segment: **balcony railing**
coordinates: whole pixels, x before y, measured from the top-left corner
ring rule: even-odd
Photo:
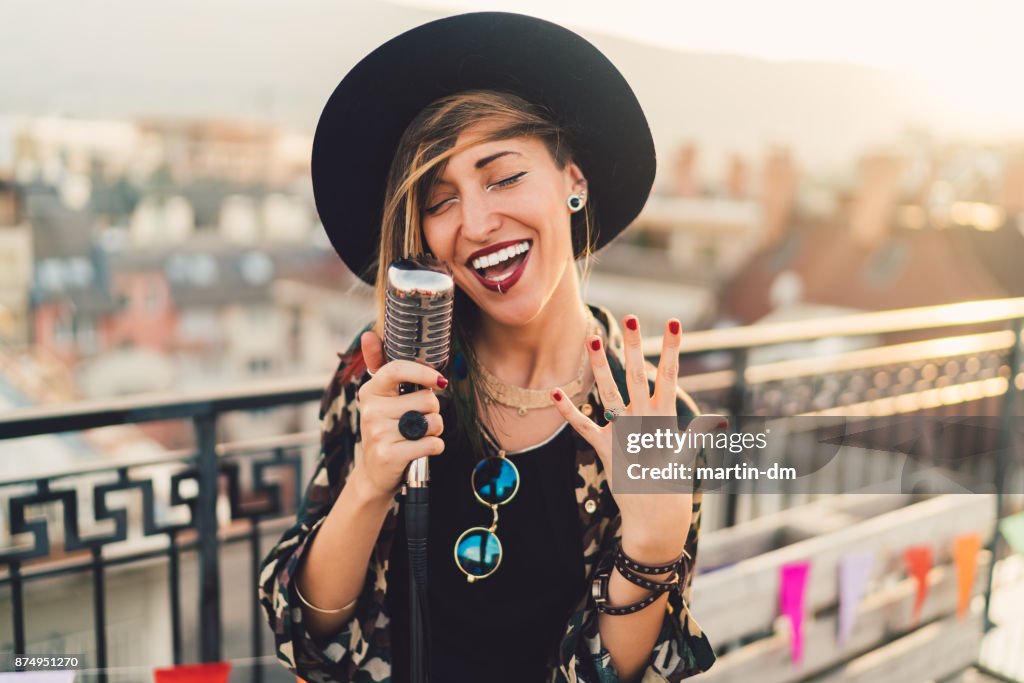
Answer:
[[[190,658],[187,645],[194,636],[196,660],[215,661],[224,657],[224,557],[230,548],[242,549],[247,577],[231,575],[230,589],[244,591],[246,602],[232,607],[229,620],[237,626],[241,610],[247,613],[248,653],[233,652],[252,661],[270,657],[266,629],[255,599],[258,567],[267,543],[290,522],[320,442],[317,432],[290,434],[256,442],[217,443],[218,421],[227,413],[318,402],[327,377],[267,382],[216,391],[139,396],[15,410],[0,417],[0,439],[16,439],[170,420],[190,421],[196,447],[155,457],[107,459],[58,472],[32,473],[0,481],[0,512],[9,522],[9,538],[0,539],[0,583],[10,594],[10,636],[0,634],[0,649],[31,650],[26,624],[30,589],[58,577],[89,577],[93,633],[89,661],[101,682],[109,679],[108,607],[113,595],[106,584],[112,570],[154,562],[165,568],[170,657],[177,664]],[[1019,395],[1024,386],[1020,354],[1024,299],[1008,299],[683,334],[681,385],[692,393],[704,410],[740,416],[821,413],[864,415],[965,411],[1008,418],[1020,414]],[[779,347],[838,338],[866,343],[870,346],[811,356],[803,346],[798,359],[759,362],[756,357]],[[740,506],[740,495],[722,495],[719,525],[733,525],[758,511]],[[197,587],[191,608],[183,603],[183,576],[186,557],[195,564]],[[1021,501],[1001,486],[996,492],[997,514],[1004,515]],[[661,340],[646,341],[645,354],[657,356]],[[252,681],[263,681],[263,667],[251,666]],[[141,502],[139,511],[124,502],[127,497]],[[999,558],[998,534],[989,549]],[[38,510],[50,510],[49,518],[39,519]]]

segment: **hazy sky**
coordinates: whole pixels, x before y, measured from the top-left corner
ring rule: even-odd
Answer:
[[[981,122],[1019,130],[1024,114],[1024,95],[1021,46],[1024,41],[1024,0],[712,0],[614,0],[400,0],[407,5],[454,10],[516,10],[579,28],[586,28],[687,50],[721,52],[778,60],[819,60],[849,62],[900,71],[919,77],[947,98],[953,98],[975,111]]]

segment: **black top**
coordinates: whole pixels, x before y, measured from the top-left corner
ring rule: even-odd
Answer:
[[[542,681],[564,635],[567,622],[585,590],[581,530],[573,482],[576,466],[572,429],[566,424],[553,438],[535,448],[505,456],[519,468],[520,486],[513,499],[499,507],[496,533],[503,547],[502,563],[492,575],[470,584],[454,560],[454,541],[472,526],[490,527],[492,510],[475,499],[469,477],[480,455],[450,449],[453,441],[446,439],[446,452],[430,459],[430,490],[428,564],[429,682],[478,681],[527,683]],[[408,681],[409,604],[408,599],[408,563],[404,516],[400,513],[387,576],[394,682]]]

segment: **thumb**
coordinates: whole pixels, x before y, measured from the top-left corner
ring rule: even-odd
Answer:
[[[371,374],[376,373],[386,361],[384,354],[382,340],[374,331],[366,331],[360,338],[362,353],[368,369]]]

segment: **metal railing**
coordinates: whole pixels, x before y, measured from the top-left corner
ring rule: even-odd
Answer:
[[[0,417],[0,440],[168,420],[190,421],[196,448],[151,459],[105,461],[45,475],[33,475],[0,481],[0,500],[10,521],[10,546],[0,548],[0,584],[11,593],[11,644],[15,652],[26,651],[26,587],[45,579],[73,574],[91,575],[96,668],[101,682],[108,663],[106,635],[106,575],[109,568],[158,559],[166,560],[173,659],[178,664],[184,659],[181,560],[184,553],[193,553],[198,567],[198,597],[195,613],[200,661],[215,661],[223,657],[220,568],[222,547],[248,543],[251,658],[263,656],[264,623],[254,596],[262,553],[261,534],[284,529],[310,473],[304,466],[303,449],[316,451],[318,434],[283,435],[270,443],[217,444],[217,421],[226,413],[320,401],[326,377],[259,383],[217,391],[133,396],[120,399],[18,409]],[[816,411],[897,411],[959,409],[983,400],[1008,419],[1019,414],[1018,394],[1024,387],[1020,353],[1024,299],[1008,299],[683,334],[681,385],[690,391],[705,410],[720,410],[736,416],[801,414]],[[753,350],[829,337],[869,338],[872,348],[753,365],[749,363]],[[142,547],[129,532],[128,510],[109,501],[123,490],[142,497],[141,536],[163,540],[157,547]],[[169,466],[167,495],[162,497],[148,468]],[[27,510],[60,505],[61,517],[48,520],[28,519]],[[91,520],[107,530],[84,530],[79,500],[92,499]],[[726,525],[738,522],[736,496],[727,497]],[[645,354],[657,356],[661,340],[646,340]],[[998,491],[999,513],[1006,513],[1006,492]],[[54,543],[49,527],[60,527],[63,542]],[[726,357],[725,367],[701,369],[711,359],[719,362]],[[907,334],[932,333],[934,338],[907,340]],[[253,681],[261,681],[262,668],[253,666]]]

